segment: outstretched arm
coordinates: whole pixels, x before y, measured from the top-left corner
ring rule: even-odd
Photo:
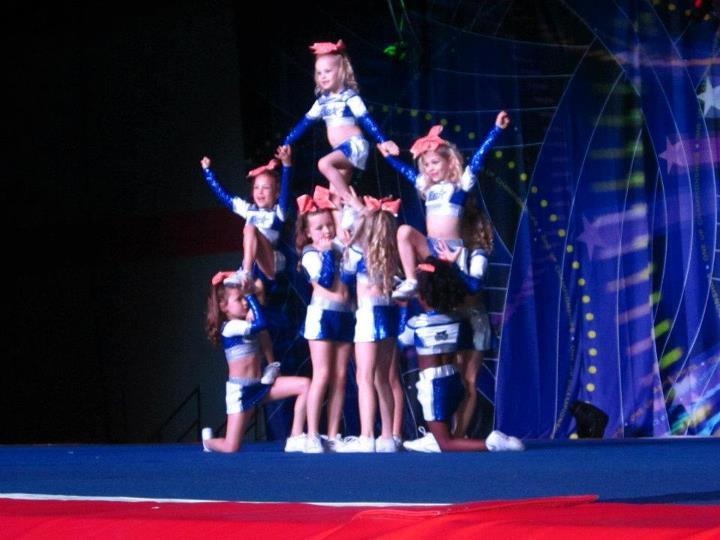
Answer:
[[[374,120],[367,113],[365,115],[358,117],[358,121],[363,128],[378,142],[378,148],[380,148],[383,155],[390,155],[395,156],[399,155],[399,148],[395,142],[386,138]]]
[[[370,115],[361,97],[356,94],[351,97],[347,102],[348,106],[353,114],[357,119],[362,128],[378,143],[378,147],[383,155],[387,156],[388,154],[396,156],[400,154],[397,144],[387,138],[377,124]]]
[[[316,100],[315,102],[309,111],[305,115],[291,130],[285,138],[283,142],[283,146],[292,145],[320,118],[320,105]]]
[[[201,161],[201,165],[205,179],[208,184],[219,200],[233,211],[233,197],[225,191],[216,179],[214,173],[210,167],[211,165],[211,160],[206,156],[204,156]]]
[[[470,161],[469,168],[474,175],[477,175],[483,165],[485,157],[489,149],[490,149],[501,132],[509,126],[510,122],[510,117],[506,111],[501,111],[496,118],[495,126],[490,131],[481,145],[475,153]]]
[[[393,156],[386,155],[386,159],[390,165],[411,183],[413,187],[417,187],[416,182],[418,174],[417,170],[410,165]]]
[[[275,157],[281,161],[283,166],[281,175],[280,190],[278,201],[279,207],[282,213],[283,219],[287,218],[290,202],[290,187],[292,176],[292,167],[291,150],[290,146],[279,146],[276,151]]]
[[[315,123],[306,116],[294,126],[285,138],[282,145],[290,145],[294,144],[297,140],[301,138],[304,133]]]

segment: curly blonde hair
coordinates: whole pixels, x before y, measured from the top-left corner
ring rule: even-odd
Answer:
[[[395,217],[389,211],[379,210],[370,210],[366,209],[363,214],[353,237],[349,243],[358,243],[363,251],[370,281],[379,288],[383,295],[389,295],[393,287],[393,280],[398,271],[399,261],[397,242],[397,225]]]
[[[447,180],[455,182],[459,181],[462,175],[464,162],[462,154],[454,143],[447,142],[447,144],[440,145],[433,151],[448,162],[448,175]],[[417,167],[421,174],[425,175],[425,171],[422,158],[426,153],[422,153],[416,160]],[[423,194],[430,186],[429,184],[423,187]]]
[[[343,87],[354,90],[355,92],[359,92],[359,88],[349,56],[346,54],[329,54],[324,56],[333,56],[338,57],[340,62],[339,69],[339,75]],[[322,92],[317,80],[317,75],[314,75],[315,87],[314,92],[316,96],[321,94]]]

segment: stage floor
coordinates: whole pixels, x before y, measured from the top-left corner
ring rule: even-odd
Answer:
[[[281,442],[247,444],[236,454],[203,453],[199,444],[129,445],[0,445],[0,497],[55,496],[173,500],[257,502],[298,502],[367,505],[428,505],[586,495],[593,495],[605,502],[707,504],[720,505],[720,438],[676,438],[656,439],[529,441],[525,452],[354,454],[284,454]]]

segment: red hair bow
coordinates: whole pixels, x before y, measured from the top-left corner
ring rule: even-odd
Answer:
[[[346,48],[345,45],[341,39],[335,43],[329,42],[318,42],[314,43],[309,47],[312,52],[317,56],[329,54],[343,54]]]
[[[267,172],[276,170],[280,164],[280,161],[273,157],[267,164],[253,169],[248,173],[247,178],[254,178],[259,175]]]
[[[417,265],[417,270],[423,271],[426,272],[431,273],[435,272],[435,267],[432,265],[428,263],[422,263]]]
[[[431,127],[427,135],[416,140],[410,149],[414,159],[417,159],[418,157],[426,152],[435,150],[440,146],[450,144],[439,136],[443,129],[443,125],[436,125]]]
[[[316,186],[312,197],[308,195],[303,195],[297,198],[298,210],[300,215],[310,212],[316,212],[320,210],[335,210],[336,206],[331,202],[329,189],[319,186]]]
[[[211,285],[216,286],[222,284],[225,279],[236,274],[236,271],[220,271],[215,274],[211,280]]]
[[[394,217],[398,215],[401,203],[401,199],[393,199],[389,197],[385,197],[380,199],[377,199],[371,196],[364,196],[363,199],[366,207],[373,211],[389,211]]]

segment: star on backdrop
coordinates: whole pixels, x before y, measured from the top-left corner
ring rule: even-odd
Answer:
[[[704,91],[698,95],[698,99],[703,102],[703,115],[706,117],[710,116],[712,109],[715,109],[714,114],[717,115],[720,110],[720,84],[714,87],[713,87],[709,76],[706,80]]]

